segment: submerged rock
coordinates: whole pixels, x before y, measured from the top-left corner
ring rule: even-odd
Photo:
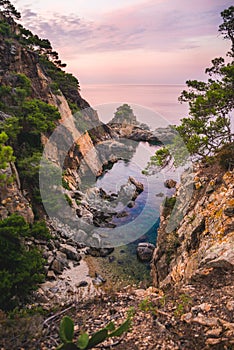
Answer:
[[[139,243],[137,249],[137,255],[140,261],[141,260],[143,262],[150,262],[153,256],[154,251],[155,247],[154,245],[150,243],[145,242],[143,243]]]
[[[172,179],[169,179],[165,181],[164,186],[167,188],[172,189],[170,188],[175,188],[177,183],[176,181]]]
[[[114,248],[102,248],[90,247],[89,249],[88,247],[87,254],[88,254],[94,257],[105,257],[111,254],[114,250]]]

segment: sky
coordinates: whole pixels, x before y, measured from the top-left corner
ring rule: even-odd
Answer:
[[[12,2],[22,14],[22,23],[39,36],[50,40],[55,50],[59,52],[61,60],[68,65],[66,70],[77,76],[81,84],[184,84],[187,79],[205,79],[204,71],[214,57],[224,56],[229,48],[229,42],[223,39],[218,32],[218,27],[222,22],[220,12],[233,4],[231,0],[198,0],[194,1],[182,0],[53,0],[13,0]]]

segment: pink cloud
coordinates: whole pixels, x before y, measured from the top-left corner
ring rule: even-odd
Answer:
[[[164,83],[165,79],[171,83],[183,82],[192,75],[188,72],[195,72],[201,76],[204,69],[212,58],[218,55],[224,55],[226,48],[225,44],[218,36],[218,26],[221,22],[220,12],[232,4],[231,0],[218,1],[220,0],[197,0],[196,3],[183,0],[148,0],[134,6],[130,6],[104,14],[99,21],[94,22],[86,19],[82,19],[75,15],[67,16],[55,13],[49,20],[35,14],[32,10],[24,12],[23,19],[28,27],[43,37],[49,38],[56,50],[60,52],[62,59],[69,64],[69,68],[79,76],[84,81],[115,82],[144,81]]]

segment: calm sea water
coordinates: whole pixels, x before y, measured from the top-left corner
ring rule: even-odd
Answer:
[[[168,124],[178,124],[180,119],[186,116],[189,107],[185,104],[181,104],[178,102],[178,98],[185,87],[184,85],[83,85],[81,89],[81,94],[92,106],[98,110],[100,119],[105,122],[109,121],[112,117],[115,110],[122,103],[127,103],[133,106],[136,105],[143,106],[140,108],[134,108],[134,111],[140,121],[149,123],[153,127],[159,127],[158,122],[155,122],[155,114],[160,116],[168,122]],[[152,113],[141,112],[148,108]]]
[[[108,192],[118,192],[121,185],[126,184],[129,176],[133,176],[139,181],[143,183],[145,190],[137,199],[133,209],[125,208],[129,215],[115,224],[122,226],[123,233],[126,229],[126,234],[129,234],[125,225],[132,221],[133,225],[137,217],[141,216],[142,220],[137,225],[137,241],[133,239],[131,243],[126,246],[117,247],[112,255],[113,262],[111,264],[110,270],[116,274],[128,279],[131,277],[134,281],[150,280],[150,269],[149,264],[143,264],[138,261],[136,255],[136,248],[139,240],[155,243],[157,235],[157,227],[159,223],[159,208],[166,195],[170,195],[164,185],[165,178],[173,178],[178,181],[178,173],[164,173],[160,174],[156,177],[148,177],[142,174],[142,171],[146,166],[151,156],[155,153],[157,146],[151,146],[147,143],[139,143],[133,156],[128,162],[120,161],[115,164],[97,180],[96,186],[101,187]],[[81,93],[84,98],[98,111],[99,117],[103,122],[107,122],[112,118],[117,107],[124,103],[130,104],[138,120],[148,124],[152,129],[165,126],[169,124],[178,124],[180,119],[186,116],[187,112],[187,106],[183,105],[178,102],[178,97],[185,86],[181,85],[87,85],[82,87]],[[107,258],[103,261],[103,266],[108,266],[107,262]],[[156,195],[161,193],[162,197]]]

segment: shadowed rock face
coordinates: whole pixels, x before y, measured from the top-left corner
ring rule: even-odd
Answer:
[[[161,214],[161,223],[158,232],[158,237],[157,246],[154,252],[152,267],[152,273],[155,286],[161,286],[180,283],[185,283],[194,280],[209,279],[209,276],[217,274],[217,278],[228,271],[234,273],[234,234],[233,215],[234,175],[234,171],[225,172],[214,165],[207,168],[200,168],[194,176],[194,192],[187,213],[183,217],[178,226],[173,232],[167,232],[167,224],[169,217],[165,217]],[[177,196],[181,189],[177,188]],[[209,190],[212,183],[212,191]],[[201,186],[196,186],[198,182]]]
[[[5,219],[10,215],[15,213],[22,216],[29,223],[33,223],[34,219],[34,215],[31,207],[29,201],[25,197],[22,192],[19,178],[18,173],[13,163],[6,169],[0,171],[0,173],[7,174],[8,179],[10,176],[16,180],[6,185],[0,187],[0,219]]]

